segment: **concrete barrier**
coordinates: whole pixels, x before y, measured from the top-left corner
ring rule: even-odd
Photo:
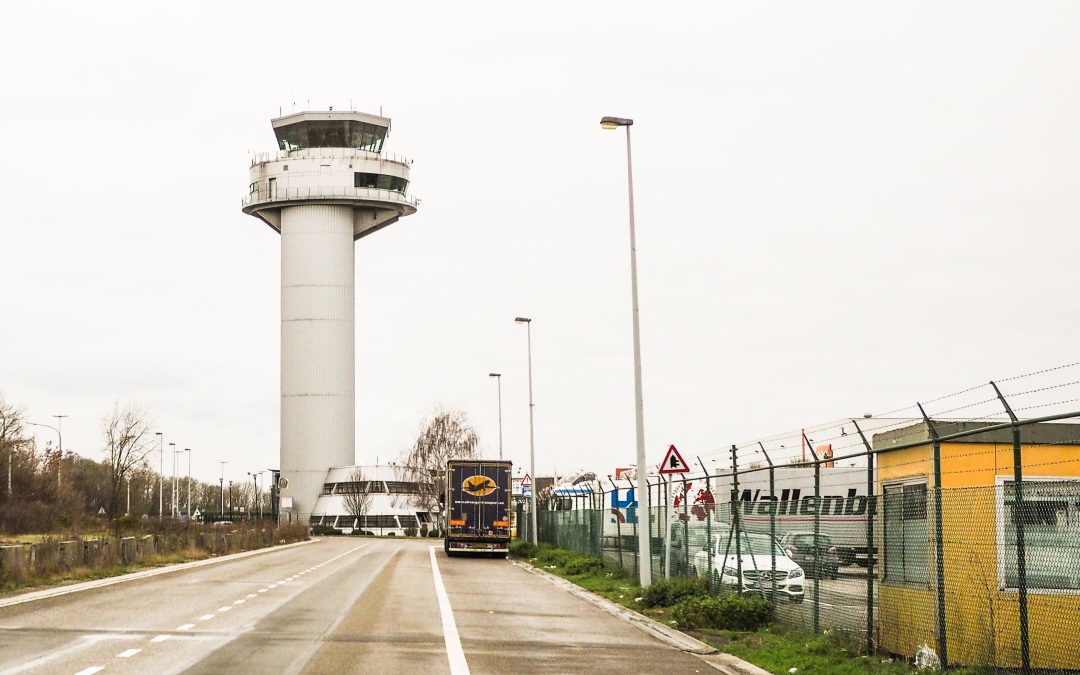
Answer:
[[[47,574],[56,572],[59,568],[59,561],[58,546],[56,542],[47,542],[32,543],[29,548],[29,569],[38,574]]]
[[[79,566],[82,562],[82,542],[78,540],[73,540],[69,541],[63,541],[58,543],[58,563],[61,570],[69,570]]]
[[[121,538],[119,543],[120,547],[120,560],[126,565],[130,565],[135,563],[137,558],[136,547],[136,540],[134,536]]]
[[[27,572],[27,554],[25,545],[11,545],[0,547],[0,577],[12,580],[17,580],[22,578]]]

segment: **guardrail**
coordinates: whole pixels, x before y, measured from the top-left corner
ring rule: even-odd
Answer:
[[[252,157],[251,166],[267,162],[292,159],[362,159],[384,161],[408,166],[412,166],[412,160],[400,155],[392,153],[379,153],[353,148],[303,148],[295,150],[253,153]]]
[[[387,202],[406,205],[416,208],[420,202],[419,198],[413,197],[391,190],[372,188],[338,187],[330,186],[323,187],[316,186],[312,187],[286,188],[275,188],[271,194],[257,192],[246,195],[242,200],[242,207],[247,207],[258,204],[299,200],[336,199],[334,198]]]

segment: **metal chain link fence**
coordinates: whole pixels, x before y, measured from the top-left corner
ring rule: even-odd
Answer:
[[[855,422],[862,451],[821,457],[812,449],[808,461],[775,466],[762,444],[763,461],[741,462],[738,448],[732,448],[732,469],[665,478],[649,476],[650,532],[642,533],[634,484],[627,480],[591,481],[547,496],[538,516],[539,541],[600,558],[636,578],[639,564],[650,564],[653,581],[675,576],[699,576],[715,590],[727,589],[772,598],[778,622],[819,632],[836,629],[859,637],[868,653],[912,657],[924,644],[934,650],[943,664],[983,666],[1021,672],[1080,671],[1080,455],[1080,424],[1052,423],[1079,416],[1079,412],[1011,423],[939,422],[930,419],[874,435],[872,445]],[[637,537],[649,536],[650,559],[639,561]],[[527,505],[522,504],[517,523],[527,523]]]

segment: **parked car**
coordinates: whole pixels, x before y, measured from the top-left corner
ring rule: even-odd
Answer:
[[[780,540],[780,544],[787,554],[804,569],[808,577],[817,579],[827,577],[834,579],[838,578],[838,569],[840,565],[840,557],[828,534],[818,533],[818,545],[815,550],[814,535],[813,531],[793,531],[784,535]]]
[[[736,539],[727,533],[714,536],[712,543],[704,547],[693,556],[692,573],[702,577],[712,576],[710,583],[720,587],[738,588],[741,593],[761,594],[767,597],[773,591],[775,579],[775,593],[794,602],[802,602],[804,597],[804,573],[801,567],[787,555],[777,542],[766,535],[743,533],[736,546]],[[710,555],[713,561],[710,569]]]

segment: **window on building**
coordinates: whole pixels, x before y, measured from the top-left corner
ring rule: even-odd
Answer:
[[[396,481],[384,481],[390,494],[418,494],[420,491],[420,485],[414,482]]]
[[[884,501],[883,526],[884,532],[884,580],[891,583],[906,584],[927,584],[929,542],[927,524],[927,485],[924,478],[917,481],[884,485]]]
[[[354,187],[361,188],[375,188],[404,193],[409,182],[403,178],[386,174],[378,174],[358,172],[354,172]]]
[[[360,527],[369,529],[374,528],[398,528],[399,526],[395,515],[375,515],[373,516],[365,516],[361,517],[361,523]]]
[[[1004,589],[1017,589],[1019,585],[1017,546],[1017,522],[1022,523],[1025,543],[1026,583],[1028,590],[1080,590],[1080,481],[1049,478],[1024,478],[1022,493],[1022,508],[1017,508],[1015,481],[998,477],[998,558],[999,586]]]
[[[337,522],[336,527],[340,529],[343,528],[355,528],[356,518],[353,516],[339,516]]]

